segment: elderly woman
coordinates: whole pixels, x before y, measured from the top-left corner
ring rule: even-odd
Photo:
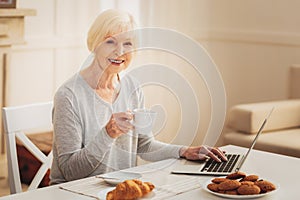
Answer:
[[[219,149],[205,146],[189,147],[168,144],[157,141],[151,137],[141,137],[134,131],[134,127],[131,123],[133,116],[130,110],[144,107],[144,100],[143,93],[138,84],[129,74],[121,78],[120,73],[128,68],[132,58],[132,52],[135,46],[135,36],[130,31],[135,29],[135,22],[130,14],[117,10],[107,10],[98,16],[89,31],[87,41],[88,47],[92,54],[92,61],[88,66],[77,73],[61,86],[56,93],[54,100],[53,121],[54,131],[53,154],[54,158],[51,170],[50,183],[55,184],[131,167],[135,166],[139,155],[143,159],[153,161],[170,158],[177,158],[181,157],[192,160],[204,159],[208,156],[218,161],[227,159]]]

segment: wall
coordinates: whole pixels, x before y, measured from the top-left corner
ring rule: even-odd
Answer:
[[[207,49],[221,71],[226,86],[228,97],[228,107],[238,103],[287,98],[288,96],[288,69],[290,65],[299,62],[300,32],[300,28],[297,24],[300,18],[300,14],[296,11],[300,7],[300,2],[296,0],[268,0],[264,1],[256,0],[247,1],[231,0],[227,1],[209,0],[189,0],[184,2],[178,1],[161,1],[153,0],[151,5],[155,8],[151,9],[153,19],[146,21],[149,25],[167,27],[175,29],[187,34],[195,39]],[[244,84],[236,84],[241,82],[242,80]]]
[[[257,0],[251,1],[240,1],[233,0],[225,2],[211,1],[210,8],[210,41],[208,49],[221,71],[227,92],[228,108],[236,104],[243,103],[255,102],[286,99],[290,96],[290,65],[300,62],[300,27],[296,24],[300,19],[300,15],[297,9],[300,5],[300,1],[292,0],[285,1],[281,0],[274,0],[261,1]],[[227,132],[226,127],[222,132]]]
[[[46,0],[42,1],[34,0],[28,0],[24,1],[18,1],[18,8],[31,8],[37,10],[37,16],[27,17],[25,23],[25,35],[27,43],[23,45],[14,46],[11,58],[11,66],[7,73],[7,91],[9,91],[6,98],[6,105],[17,105],[36,102],[52,100],[55,91],[59,85],[79,69],[80,63],[82,63],[88,52],[85,46],[85,36],[90,24],[99,11],[100,5],[99,0],[90,0],[88,5],[85,0]]]
[[[152,7],[150,13],[153,18],[143,21],[149,25],[167,27],[180,31],[192,37],[205,47],[217,65],[224,81],[227,97],[227,109],[236,104],[254,102],[285,99],[289,97],[289,74],[291,65],[300,62],[300,27],[297,25],[300,20],[300,13],[296,10],[300,7],[300,2],[296,0],[267,0],[263,1],[259,0],[229,0],[225,1],[211,0],[165,1],[154,0],[150,3]],[[194,144],[202,144],[201,136],[194,139]],[[205,117],[207,109],[201,110]],[[204,129],[198,133],[202,135]],[[206,116],[208,122],[210,116]],[[148,16],[149,12],[144,15]],[[226,132],[226,128],[222,131]]]
[[[228,89],[229,105],[244,102],[251,102],[275,99],[283,99],[288,97],[288,75],[290,64],[299,63],[300,32],[300,28],[297,24],[300,18],[297,8],[300,6],[300,1],[290,0],[286,1],[280,0],[268,0],[263,2],[258,0],[250,1],[233,1],[221,2],[212,1],[210,6],[212,11],[210,15],[211,35],[212,41],[209,48],[211,53],[216,55],[214,56],[216,61],[219,65]],[[244,84],[235,84],[242,81]],[[213,13],[219,13],[215,16]]]
[[[296,0],[229,0],[225,1],[213,0],[171,0],[129,1],[111,1],[89,0],[88,4],[83,0],[27,0],[18,2],[18,7],[31,8],[37,9],[38,16],[26,18],[26,33],[27,45],[14,46],[11,64],[8,74],[8,89],[9,93],[6,100],[8,105],[14,105],[39,101],[51,100],[57,87],[78,69],[79,63],[81,63],[88,53],[85,47],[85,34],[92,20],[101,9],[116,7],[127,9],[135,15],[142,26],[155,26],[171,28],[188,35],[204,46],[217,65],[224,81],[227,97],[227,108],[239,103],[254,102],[289,98],[289,66],[296,63],[300,63],[300,14],[297,10],[300,6],[300,1]],[[201,120],[197,136],[194,141],[194,145],[201,143],[210,121],[210,103],[202,80],[197,77],[193,77],[193,72],[184,69],[190,66],[174,57],[156,52],[146,52],[136,61],[137,65],[142,64],[147,56],[157,62],[171,66],[182,73],[198,88],[197,97],[200,101]],[[171,109],[174,117],[160,138],[165,141],[171,141],[175,130],[174,124],[180,124],[180,108],[177,101],[169,100],[174,103],[165,102],[167,109]],[[155,102],[174,98],[163,89],[147,88],[146,94],[150,97],[148,104]],[[154,95],[159,91],[159,95]]]

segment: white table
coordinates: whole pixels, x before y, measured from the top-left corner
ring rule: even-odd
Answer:
[[[289,199],[289,200],[298,199],[299,194],[298,189],[300,177],[299,168],[300,170],[300,159],[292,157],[285,156],[254,150],[253,150],[244,164],[242,170],[248,174],[257,174],[264,178],[280,185],[279,190],[273,194],[262,197],[261,200],[266,199],[272,199],[276,200]],[[175,175],[170,173],[170,171],[174,165],[178,160],[171,159],[149,164],[130,169],[130,171],[143,172],[142,180],[152,181],[157,186],[175,183],[175,182],[189,178],[195,177],[199,178],[199,188],[193,190],[182,194],[171,197],[169,199],[175,200],[189,199],[187,200],[198,199],[223,199],[213,195],[201,189],[201,184],[212,178],[213,177],[207,176]],[[48,187],[13,195],[2,197],[0,200],[24,200],[28,199],[33,200],[48,200],[52,199],[59,200],[61,199],[66,200],[72,200],[76,199],[81,200],[90,200],[94,198],[77,194],[60,189],[58,185]],[[248,149],[240,147],[230,145],[222,147],[223,150],[232,153],[244,153]],[[89,177],[91,178],[82,179],[78,181],[82,183],[94,177]]]

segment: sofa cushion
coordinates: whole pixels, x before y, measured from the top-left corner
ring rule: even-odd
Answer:
[[[300,137],[300,128],[295,129],[290,129],[284,130],[265,133],[262,133],[259,137],[254,147],[256,149],[285,155],[292,156],[300,158],[300,143],[299,145]],[[240,132],[229,132],[224,135],[224,143],[229,144],[247,147],[249,147],[254,139],[255,135],[247,135]]]
[[[248,104],[242,104],[234,106],[229,110],[228,122],[227,125],[229,128],[247,133],[256,133],[260,127],[263,121],[266,117],[272,108],[274,106],[274,110],[267,123],[264,129],[265,132],[270,131],[283,129],[296,127],[300,127],[300,99],[296,99],[292,100],[274,101]]]

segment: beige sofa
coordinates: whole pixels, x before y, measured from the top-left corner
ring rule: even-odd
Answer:
[[[273,106],[275,109],[268,120],[263,132],[259,137],[255,146],[256,149],[292,156],[300,158],[300,99],[291,100],[277,101],[258,103],[238,105],[230,109],[229,116],[228,126],[232,131],[224,134],[223,142],[226,144],[232,144],[247,147],[249,147],[264,119],[268,114]]]
[[[269,119],[265,127],[263,132],[259,137],[255,146],[255,149],[292,156],[300,158],[300,65],[295,65],[291,67],[290,79],[291,83],[290,87],[291,91],[290,95],[291,99],[286,100],[244,104],[236,105],[231,108],[228,113],[228,118],[227,127],[230,130],[223,134],[223,144],[230,144],[249,147],[263,121],[274,106],[274,110]]]

